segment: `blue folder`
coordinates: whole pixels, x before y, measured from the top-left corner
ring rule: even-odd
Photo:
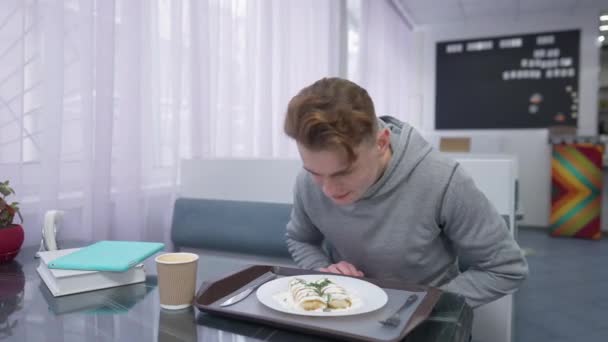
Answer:
[[[147,258],[164,248],[164,243],[125,241],[101,241],[64,256],[51,261],[48,265],[49,268],[56,269],[123,272],[140,263]]]

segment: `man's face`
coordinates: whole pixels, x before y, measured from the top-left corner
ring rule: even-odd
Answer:
[[[381,133],[376,142],[365,141],[355,148],[356,160],[350,164],[346,152],[340,149],[333,149],[317,151],[312,151],[298,143],[298,148],[304,167],[311,175],[315,182],[322,190],[325,195],[338,205],[346,205],[351,204],[361,198],[368,188],[372,186],[380,175],[386,165],[386,152],[389,147],[388,131]]]

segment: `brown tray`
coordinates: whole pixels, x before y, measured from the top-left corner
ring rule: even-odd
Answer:
[[[377,285],[384,289],[389,298],[388,303],[381,309],[365,314],[350,316],[326,317],[316,317],[292,315],[279,312],[265,306],[257,300],[255,293],[238,303],[227,307],[220,307],[219,303],[237,293],[241,289],[267,273],[271,272],[280,277],[308,274],[325,274],[321,272],[292,268],[274,266],[254,265],[213,282],[204,282],[198,290],[194,304],[201,311],[222,316],[239,319],[295,331],[352,341],[383,342],[393,342],[402,340],[413,329],[426,320],[440,296],[442,292],[436,288],[393,281],[389,281],[367,278],[360,278]],[[423,298],[407,322],[403,322],[397,327],[382,326],[378,321],[391,315],[404,303],[405,299],[410,292],[424,292]]]

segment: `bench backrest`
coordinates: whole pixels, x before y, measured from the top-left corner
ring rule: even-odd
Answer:
[[[239,201],[191,198],[179,198],[175,203],[171,233],[171,237],[174,244],[177,248],[186,247],[276,257],[290,258],[285,242],[285,227],[289,220],[291,209],[291,204]]]

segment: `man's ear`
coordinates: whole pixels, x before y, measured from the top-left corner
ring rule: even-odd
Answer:
[[[390,130],[387,128],[385,128],[378,132],[376,143],[376,144],[380,152],[383,153],[388,149],[390,148]]]

